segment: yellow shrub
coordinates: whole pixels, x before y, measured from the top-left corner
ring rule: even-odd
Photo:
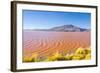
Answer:
[[[23,62],[31,62],[32,60],[32,58],[26,57],[24,59],[23,57]]]
[[[38,62],[39,61],[38,58],[38,54],[37,53],[33,53],[31,57],[33,63],[34,62]]]
[[[37,53],[33,53],[31,57],[36,58],[37,58],[38,54]]]
[[[82,48],[78,48],[75,52],[70,54],[65,52],[65,51],[61,53],[58,52],[60,51],[56,51],[52,56],[46,57],[44,55],[44,58],[41,59],[38,55],[37,53],[33,53],[31,57],[29,58],[25,58],[24,57],[23,62],[38,62],[45,61],[43,62],[52,61],[61,61],[74,60],[84,60],[82,59],[87,60],[91,59],[91,49],[89,48],[86,49]],[[43,57],[43,56],[42,56],[42,57]]]
[[[86,54],[85,59],[87,60],[91,59],[91,48],[87,48],[86,50]]]
[[[54,57],[61,57],[62,55],[57,51],[54,55]]]
[[[87,54],[85,57],[86,61],[87,60],[91,59],[91,54]]]
[[[47,59],[49,61],[57,61],[57,58],[61,57],[61,54],[57,51],[55,54]]]
[[[74,54],[68,54],[65,56],[66,60],[72,60]]]
[[[75,54],[86,54],[85,50],[82,48],[78,48],[75,52]]]
[[[72,58],[74,60],[80,60],[84,59],[85,55],[83,54],[74,54]]]
[[[91,48],[88,48],[84,51],[86,51],[86,54],[90,54],[91,52]]]
[[[45,60],[48,61],[58,61],[67,60],[66,57],[61,54],[57,51],[55,54],[47,59]]]

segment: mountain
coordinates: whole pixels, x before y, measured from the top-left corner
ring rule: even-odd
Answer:
[[[69,24],[67,25],[65,25],[54,27],[50,29],[36,29],[34,30],[41,31],[57,31],[70,32],[80,32],[89,31],[89,29],[82,28]]]

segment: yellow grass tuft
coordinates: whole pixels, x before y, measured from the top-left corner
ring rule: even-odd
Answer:
[[[85,54],[86,53],[84,49],[82,48],[78,48],[75,52],[75,54]]]
[[[65,54],[67,55],[63,55],[63,53],[59,53],[59,51],[55,51],[57,52],[55,53],[51,56],[47,57],[44,59],[43,60],[39,59],[38,54],[37,53],[33,53],[31,57],[29,58],[25,58],[24,57],[23,62],[38,62],[45,61],[43,62],[50,61],[61,61],[74,60],[87,60],[91,59],[91,49],[89,48],[83,49],[85,48],[78,48],[75,52],[70,54],[68,53]]]
[[[91,54],[87,54],[85,57],[86,61],[87,60],[91,59]]]
[[[65,56],[66,60],[72,60],[74,54],[68,54]]]
[[[32,58],[26,57],[24,59],[23,57],[23,62],[31,62],[32,60]]]

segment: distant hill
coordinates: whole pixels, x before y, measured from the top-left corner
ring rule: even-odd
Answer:
[[[40,31],[57,31],[70,32],[78,32],[91,31],[88,29],[82,28],[69,24],[70,25],[65,25],[54,27],[50,29],[35,29],[33,30]]]

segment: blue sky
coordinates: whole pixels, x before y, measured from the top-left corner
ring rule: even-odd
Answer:
[[[60,26],[68,24],[70,24],[83,28],[90,28],[91,22],[91,14],[90,13],[86,13],[72,12],[58,12],[46,11],[42,11],[28,10],[23,10],[23,29],[48,29],[53,27]]]

